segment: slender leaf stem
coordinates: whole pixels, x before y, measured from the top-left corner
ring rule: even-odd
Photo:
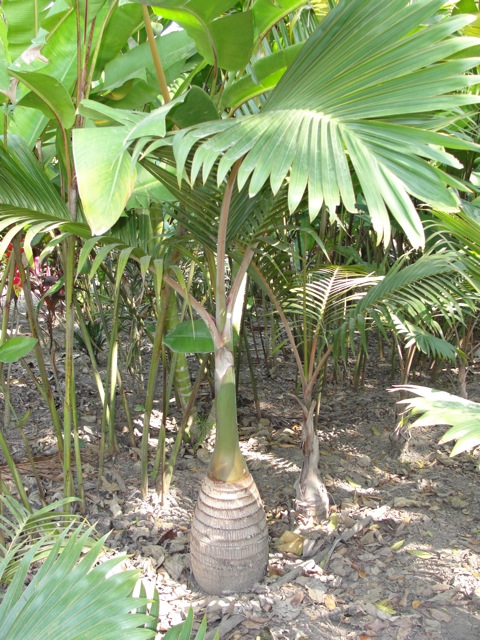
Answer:
[[[234,165],[227,181],[220,211],[217,236],[217,262],[215,292],[216,298],[216,326],[221,335],[222,334],[227,320],[226,280],[226,249],[227,239],[228,219],[233,191],[236,179],[241,162],[241,158]],[[231,296],[231,304],[235,305],[235,299]]]
[[[15,257],[20,276],[30,329],[32,336],[38,340],[34,350],[46,401],[50,412],[57,441],[58,452],[62,457],[64,447],[63,443],[62,428],[61,421],[56,408],[55,401],[44,359],[40,338],[41,333],[34,307],[29,276],[23,265],[22,257],[19,240],[15,239],[13,242]]]
[[[165,103],[167,103],[171,100],[163,68],[156,44],[154,35],[147,6],[143,5],[142,6],[145,27],[153,61],[160,89]]]
[[[307,380],[304,373],[303,365],[296,343],[295,339],[285,314],[276,296],[256,264],[252,262],[252,266],[260,280],[261,280],[262,286],[265,289],[274,305],[281,320],[289,341],[297,366],[297,368],[300,378],[302,389],[305,389],[307,385]]]

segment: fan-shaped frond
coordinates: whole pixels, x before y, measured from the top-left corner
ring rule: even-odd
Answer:
[[[174,149],[181,172],[190,153],[194,151],[190,175],[191,182],[200,174],[205,181],[218,160],[217,180],[220,184],[236,161],[243,158],[238,177],[240,191],[247,184],[251,196],[257,195],[267,181],[275,194],[287,179],[289,211],[294,211],[307,190],[309,215],[315,217],[324,203],[332,212],[342,200],[348,211],[355,211],[355,196],[349,167],[355,169],[375,230],[381,239],[390,236],[389,210],[394,216],[415,247],[423,244],[421,225],[411,197],[415,197],[447,210],[456,209],[458,203],[448,184],[456,180],[429,163],[459,164],[442,148],[474,149],[468,141],[432,130],[432,117],[478,101],[468,90],[478,79],[466,73],[478,61],[457,56],[461,51],[477,43],[475,38],[459,37],[456,32],[472,20],[463,14],[431,21],[443,3],[435,0],[412,4],[406,0],[354,0],[336,5],[305,45],[268,99],[262,112],[254,115],[200,125],[175,133]]]

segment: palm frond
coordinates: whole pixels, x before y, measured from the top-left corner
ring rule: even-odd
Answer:
[[[406,410],[413,416],[421,415],[412,423],[411,427],[441,425],[452,425],[452,428],[448,429],[441,438],[440,443],[445,443],[453,440],[457,441],[450,454],[454,456],[466,451],[471,451],[480,445],[480,404],[442,391],[415,385],[404,385],[394,387],[389,391],[402,391],[416,394],[417,397],[405,399],[397,402],[406,406]]]
[[[139,571],[114,571],[126,558],[119,555],[97,565],[107,536],[94,540],[94,529],[73,517],[69,518],[52,511],[60,504],[56,503],[34,514],[27,514],[22,506],[12,498],[1,498],[17,522],[9,522],[3,517],[1,526],[9,536],[11,544],[4,549],[0,562],[0,576],[5,580],[11,567],[15,569],[10,583],[0,601],[0,640],[33,640],[50,637],[59,640],[81,640],[88,637],[98,640],[117,640],[121,637],[136,640],[155,637],[155,631],[144,626],[151,622],[151,617],[135,611],[149,603],[145,598],[133,598],[131,594],[139,576]],[[25,588],[25,584],[35,562],[43,558],[43,563]]]
[[[342,200],[349,212],[355,212],[355,196],[350,170],[353,165],[365,198],[374,228],[380,238],[388,239],[390,235],[389,211],[393,214],[414,246],[421,246],[424,240],[418,215],[412,201],[413,196],[445,210],[455,210],[459,203],[447,184],[457,181],[430,162],[459,166],[455,158],[443,151],[444,147],[459,149],[478,148],[467,140],[432,130],[432,120],[480,99],[467,91],[478,80],[465,72],[476,64],[476,59],[456,57],[465,49],[477,43],[477,39],[458,36],[457,31],[470,22],[472,17],[461,15],[431,21],[442,6],[441,0],[431,0],[413,4],[405,0],[354,0],[337,4],[302,49],[268,99],[263,110],[259,114],[198,125],[174,134],[174,150],[181,173],[190,152],[194,152],[189,179],[193,184],[199,173],[205,181],[218,160],[217,183],[221,183],[235,162],[243,159],[238,175],[239,190],[247,184],[250,196],[256,195],[268,180],[274,194],[288,178],[289,211],[295,210],[307,189],[309,215],[314,218],[324,203],[333,213]]]
[[[3,560],[0,566],[0,582],[10,582],[23,558],[34,544],[36,545],[36,552],[33,558],[33,562],[40,560],[48,554],[58,539],[60,532],[74,524],[81,528],[82,524],[76,514],[59,513],[55,510],[61,508],[75,499],[67,498],[53,503],[32,513],[14,499],[8,496],[1,496],[0,499],[8,510],[10,518],[0,514],[0,531],[7,543],[3,551]],[[6,557],[10,558],[9,562],[5,562]]]

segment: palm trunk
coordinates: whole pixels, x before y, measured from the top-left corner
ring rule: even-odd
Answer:
[[[265,513],[257,488],[240,450],[237,423],[236,388],[233,348],[233,325],[236,306],[242,294],[246,271],[253,255],[253,247],[247,250],[235,276],[227,300],[226,289],[226,251],[227,221],[233,189],[240,162],[238,160],[227,182],[220,214],[217,242],[217,269],[215,285],[216,311],[216,322],[196,303],[196,308],[209,326],[215,347],[215,381],[216,443],[207,475],[200,489],[191,529],[191,561],[193,573],[200,587],[206,592],[219,595],[250,590],[254,584],[264,577],[268,560],[268,532]]]
[[[319,522],[327,518],[329,509],[329,500],[326,488],[320,476],[318,467],[319,459],[319,441],[314,422],[315,402],[310,398],[305,398],[305,404],[301,402],[303,414],[302,435],[303,462],[300,476],[295,485],[296,493],[296,504],[298,513]]]
[[[229,348],[223,346],[215,352],[215,376],[217,429],[216,442],[208,472],[201,486],[192,524],[191,537],[191,561],[193,574],[201,589],[209,593],[222,594],[247,591],[264,576],[268,559],[268,533],[264,509],[257,488],[240,451],[237,424],[236,391],[233,354]]]

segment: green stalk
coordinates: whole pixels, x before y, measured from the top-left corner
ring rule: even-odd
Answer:
[[[34,349],[35,353],[36,361],[38,367],[46,401],[49,409],[57,441],[57,445],[60,456],[63,455],[63,450],[64,446],[63,441],[61,420],[58,414],[43,355],[40,338],[41,332],[36,315],[31,290],[30,281],[23,265],[18,239],[13,241],[16,262],[19,270],[30,329],[33,338],[37,338],[38,341]]]
[[[78,417],[76,409],[75,392],[75,386],[73,383],[72,390],[72,396],[71,400],[73,424],[74,448],[74,453],[75,459],[77,495],[79,500],[79,504],[80,512],[84,515],[86,514],[85,493],[83,482],[83,474],[80,441],[78,427]],[[74,378],[74,371],[72,367],[72,378]]]
[[[102,408],[105,402],[105,391],[98,368],[92,341],[85,322],[80,305],[76,302],[77,321],[83,336],[83,340],[89,356],[93,375],[97,388],[102,405]]]
[[[243,324],[241,334],[243,338],[245,346],[245,352],[247,360],[254,399],[255,406],[257,419],[261,420],[262,415],[259,398],[255,375],[247,334],[245,324]]]
[[[237,482],[248,474],[246,463],[240,451],[237,420],[236,389],[235,371],[233,351],[233,314],[241,288],[239,283],[243,278],[248,262],[244,262],[232,286],[231,294],[227,302],[225,283],[226,273],[226,248],[227,226],[231,200],[240,162],[237,161],[228,179],[220,212],[217,242],[217,268],[215,294],[216,300],[216,326],[221,335],[220,341],[214,339],[215,349],[215,388],[216,434],[215,448],[210,462],[209,475],[214,479],[230,483]]]
[[[120,304],[122,297],[120,293],[122,277],[132,250],[130,247],[121,251],[117,260],[117,267],[115,279],[114,294],[114,304],[112,314],[112,321],[109,339],[109,347],[107,367],[105,387],[105,401],[102,414],[99,473],[99,480],[103,475],[105,444],[108,444],[107,451],[111,454],[116,452],[118,448],[115,431],[116,403],[116,387],[118,367],[118,343]]]
[[[74,296],[75,257],[76,242],[74,236],[66,239],[63,247],[64,251],[65,303],[66,312],[65,317],[65,385],[63,427],[64,449],[63,453],[64,493],[64,497],[70,497],[74,495],[74,485],[72,473],[71,462],[72,432],[76,431],[76,410],[74,368],[74,330],[75,312],[73,300]]]
[[[121,375],[120,370],[117,370],[117,384],[120,395],[122,399],[127,425],[130,441],[130,445],[134,448],[136,445],[133,422],[131,413],[122,379]]]
[[[216,419],[216,441],[209,468],[209,475],[214,479],[230,483],[239,481],[249,473],[239,446],[239,440],[237,422],[236,387],[233,353],[228,347],[224,346],[215,351],[215,397]]]
[[[189,401],[184,412],[182,421],[176,436],[175,442],[167,464],[162,467],[162,478],[161,485],[162,505],[168,493],[173,475],[174,468],[183,439],[184,434],[189,422],[189,418],[194,408],[195,402],[197,396],[206,371],[205,365],[205,361],[201,361],[200,366],[195,384],[191,392]]]
[[[140,449],[141,469],[141,495],[144,500],[148,494],[148,439],[151,415],[152,411],[159,365],[161,358],[163,337],[168,299],[171,294],[169,289],[165,287],[161,287],[163,271],[163,265],[161,260],[156,260],[154,273],[157,305],[157,323],[154,337],[145,404],[143,429]]]
[[[14,254],[11,253],[0,282],[0,291],[3,291],[7,287],[5,299],[5,304],[3,310],[0,339],[0,345],[4,343],[8,336],[8,326],[10,315],[10,308],[13,297],[14,263]],[[4,428],[8,427],[10,423],[11,408],[10,397],[10,364],[7,368],[7,373],[5,377],[4,363],[0,363],[0,384],[4,394]]]
[[[2,451],[12,476],[21,500],[26,509],[31,513],[32,512],[32,508],[30,504],[24,488],[21,476],[10,453],[7,442],[0,428],[0,448]]]
[[[185,413],[187,407],[192,393],[192,387],[186,354],[182,353],[174,353],[171,364],[176,397],[182,413]],[[179,318],[175,296],[170,295],[166,312],[165,329],[167,333],[175,328],[183,318]],[[195,444],[198,440],[199,433],[198,428],[198,415],[195,406],[192,406],[187,426],[185,432],[188,438]]]
[[[167,362],[165,350],[165,346],[162,345],[162,414],[162,418],[157,445],[157,449],[155,457],[153,470],[152,474],[155,479],[157,492],[162,495],[162,506],[164,506],[164,498],[163,489],[160,485],[159,480],[160,476],[163,480],[163,472],[165,468],[166,460],[166,425],[169,401],[168,403],[169,394],[167,392]],[[162,477],[160,474],[160,469],[162,469]]]
[[[144,5],[142,7],[145,27],[148,41],[157,78],[164,102],[167,103],[170,101],[170,96],[164,73],[163,68],[157,48],[153,31],[151,24],[148,7]]]

